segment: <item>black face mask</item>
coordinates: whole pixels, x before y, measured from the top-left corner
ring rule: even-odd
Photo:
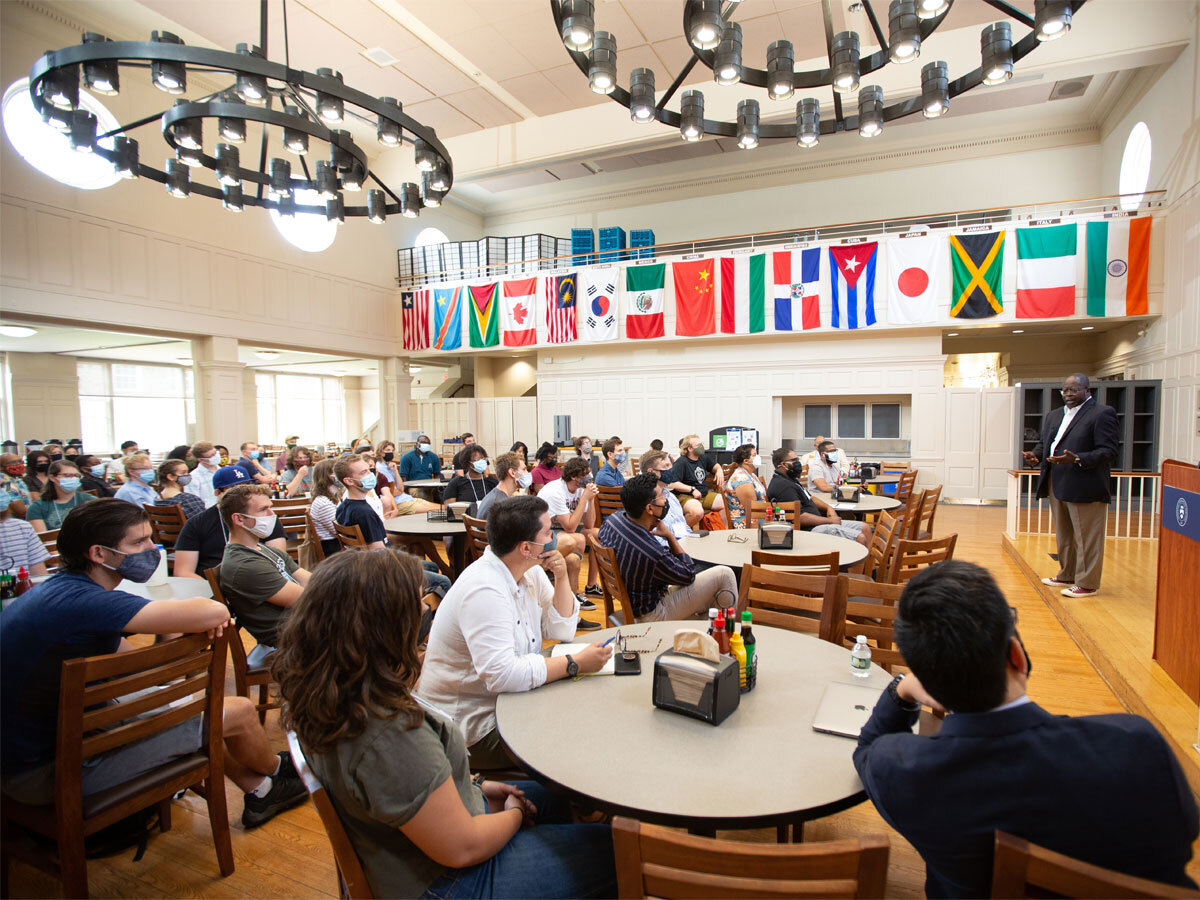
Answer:
[[[34,465],[35,471],[42,472],[47,472],[50,466],[50,462],[47,461],[43,462],[39,462]]]
[[[803,472],[803,464],[798,460],[792,462],[787,471],[793,479],[801,479]]]
[[[393,461],[394,457],[394,452],[387,452],[383,454],[384,461],[389,462]]]
[[[63,454],[60,453],[56,454],[51,454],[51,461],[57,461],[63,459]]]
[[[672,482],[670,477],[671,469],[659,471],[659,480],[663,483],[668,484]]]

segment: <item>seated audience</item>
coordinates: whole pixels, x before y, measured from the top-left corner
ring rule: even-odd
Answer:
[[[219,454],[219,462],[220,466],[226,466],[231,464],[232,458],[228,448],[223,445],[215,444],[215,448]]]
[[[139,505],[155,505],[159,495],[153,486],[156,478],[149,456],[143,453],[135,453],[124,458],[125,483],[116,491],[115,498]]]
[[[717,606],[716,598],[718,591],[730,591],[736,600],[737,583],[732,570],[726,566],[714,566],[700,572],[663,520],[667,509],[664,487],[657,472],[645,472],[628,480],[621,490],[623,510],[607,515],[598,535],[599,542],[615,551],[617,562],[636,617],[640,620],[661,621],[687,618]],[[661,538],[667,543],[665,547],[655,538]]]
[[[655,439],[650,442],[649,448],[653,450],[667,453],[668,459],[673,465],[676,459],[670,455],[669,451],[665,450],[663,442],[661,439]]]
[[[488,466],[487,451],[480,445],[473,443],[461,451],[458,458],[466,468],[464,475],[454,475],[447,484],[443,493],[443,503],[458,502],[470,502],[479,503],[497,484],[497,480],[494,476],[487,474]]]
[[[395,515],[409,515],[422,513],[439,508],[439,504],[413,495],[406,490],[404,481],[399,472],[399,468],[394,459],[395,444],[390,441],[383,441],[377,446],[375,469],[377,476],[377,490],[381,495],[390,498]]]
[[[178,445],[171,450],[165,457],[166,460],[180,460],[186,463],[189,470],[195,467],[197,461],[190,455],[190,445]]]
[[[185,491],[193,476],[188,472],[186,463],[179,459],[168,459],[158,467],[158,483],[160,494],[155,504],[160,506],[177,505],[183,510],[185,518],[191,518],[204,512],[205,507],[201,499]]]
[[[801,482],[802,463],[794,450],[780,448],[772,452],[772,457],[775,473],[767,487],[767,499],[773,503],[785,504],[798,503],[799,528],[817,533],[829,534],[866,544],[870,542],[871,529],[866,523],[850,520],[842,520],[825,500],[808,492]]]
[[[835,442],[826,439],[818,445],[819,457],[810,463],[808,469],[808,486],[810,491],[815,490],[831,494],[841,478],[849,476],[849,466],[842,462]]]
[[[532,478],[520,453],[510,451],[499,456],[495,461],[494,467],[498,480],[496,485],[477,505],[476,518],[486,519],[488,511],[494,503],[515,495],[519,489],[529,489]]]
[[[258,444],[252,441],[246,441],[240,447],[241,457],[233,464],[243,469],[259,484],[269,484],[274,482],[275,475],[262,464],[263,453]]]
[[[288,458],[292,450],[299,446],[299,435],[289,435],[284,439],[285,450],[276,456],[273,463],[275,472],[280,475],[289,464]]]
[[[216,505],[216,497],[213,485],[213,480],[216,472],[220,465],[220,453],[212,443],[206,441],[202,441],[192,445],[191,452],[197,463],[196,467],[192,470],[192,481],[184,488],[187,492],[196,496],[201,500],[206,508],[210,508]]]
[[[207,598],[148,600],[116,588],[123,579],[144,584],[155,570],[161,557],[153,542],[147,514],[141,507],[109,498],[84,505],[67,515],[59,535],[60,571],[14,601],[0,613],[0,642],[3,793],[23,803],[53,803],[60,678],[63,661],[131,649],[121,634],[221,633],[230,616],[224,605]],[[274,754],[250,699],[226,696],[223,706],[224,772],[245,793],[242,826],[255,827],[306,799],[306,792],[287,753]],[[179,756],[198,751],[204,738],[199,715],[166,731],[85,761],[81,785],[85,797],[132,779]]]
[[[286,702],[282,724],[295,731],[314,773],[328,792],[364,870],[373,897],[565,897],[616,896],[611,836],[607,825],[570,825],[569,803],[533,782],[472,781],[463,733],[451,719],[414,695],[418,676],[419,569],[412,557],[391,549],[339,555],[321,565],[288,623],[272,668]],[[562,660],[545,660],[535,652],[525,665],[558,668]],[[510,606],[513,598],[495,589],[496,599]]]
[[[32,498],[37,498],[42,494],[48,482],[48,474],[51,463],[49,455],[43,450],[38,449],[28,453],[25,460],[25,471],[24,482]]]
[[[820,445],[826,441],[825,435],[818,435],[813,442],[813,449],[806,454],[801,461],[802,465],[810,469],[814,463],[820,461],[821,455],[819,449]]]
[[[285,467],[279,475],[279,483],[285,486],[288,498],[297,497],[312,489],[312,475],[313,453],[309,448],[301,446],[294,446],[288,450],[285,459]]]
[[[270,537],[277,522],[277,516],[272,512],[270,490],[266,485],[248,484],[233,487],[223,493],[217,506],[230,536],[221,561],[220,588],[239,625],[254,637],[259,646],[246,658],[249,665],[259,665],[276,645],[278,628],[300,596],[309,578],[309,573],[298,565],[285,551],[278,551],[261,542]]]
[[[126,479],[125,464],[127,458],[140,452],[137,442],[127,440],[121,444],[120,455],[111,460],[107,464],[107,473],[109,479],[119,484],[124,483]]]
[[[523,461],[527,468],[529,463],[529,452],[528,447],[523,441],[516,441],[510,449],[510,452],[516,452],[520,453]]]
[[[48,474],[48,480],[39,499],[30,504],[26,513],[26,519],[37,532],[51,531],[60,528],[68,513],[73,509],[95,499],[90,495],[81,491],[81,479],[77,465],[63,460],[52,462]]]
[[[345,489],[336,481],[334,470],[337,459],[327,458],[319,461],[313,468],[312,501],[309,507],[309,514],[317,537],[326,556],[339,551],[340,546],[334,525],[337,506]]]
[[[336,510],[335,517],[336,523],[343,526],[357,525],[369,549],[378,549],[387,545],[387,536],[381,511],[377,511],[369,501],[373,496],[377,478],[367,461],[359,454],[353,454],[336,460],[333,475],[346,492]]]
[[[1200,829],[1194,797],[1170,746],[1147,720],[1135,715],[1052,716],[1028,698],[1027,687],[1031,664],[1006,600],[985,568],[955,559],[926,568],[909,581],[899,602],[894,639],[912,673],[896,677],[879,699],[859,738],[854,761],[867,793],[884,819],[917,849],[926,863],[926,894],[931,897],[986,897],[990,889],[995,830],[1004,831],[1059,853],[1134,876],[1195,888],[1185,869]],[[935,737],[912,734],[922,704],[950,711]]]
[[[15,453],[5,453],[0,456],[0,489],[8,494],[11,499],[6,509],[19,518],[25,516],[27,508],[36,495],[31,495],[30,489],[25,480],[26,468],[25,461]]]
[[[81,489],[94,494],[99,498],[115,497],[115,489],[108,485],[106,479],[107,466],[99,457],[92,455],[78,455],[75,461],[81,473]]]
[[[176,576],[202,578],[205,571],[221,563],[228,540],[228,533],[218,507],[214,505],[200,514],[188,519],[180,532],[174,547],[175,559],[172,574]],[[227,490],[238,485],[249,485],[255,483],[243,469],[235,466],[224,466],[217,471],[213,478],[214,492],[218,498]],[[281,553],[286,552],[286,532],[277,520],[274,528],[265,542],[267,546]]]
[[[64,460],[64,450],[60,442],[56,440],[52,440],[43,447],[43,451],[50,456],[51,463]]]
[[[496,729],[495,708],[497,694],[530,690],[568,675],[569,657],[545,658],[541,653],[543,640],[572,641],[579,622],[579,608],[561,556],[547,551],[551,536],[551,523],[546,504],[538,497],[515,497],[494,505],[487,520],[488,546],[482,557],[467,567],[447,593],[434,620],[418,687],[420,697],[444,711],[463,731],[473,768],[494,769],[514,764]],[[583,673],[599,670],[611,655],[611,648],[597,645],[587,647],[573,659]],[[546,572],[554,574],[554,586],[549,583]]]
[[[624,484],[625,478],[623,472],[628,454],[619,438],[611,438],[602,444],[601,452],[605,462],[596,473],[596,484],[609,487],[618,487]]]
[[[743,444],[734,450],[733,455],[734,468],[725,484],[724,492],[729,512],[730,523],[733,528],[743,528],[749,525],[749,512],[754,500],[767,500],[767,489],[758,475],[758,469],[761,464],[761,458],[755,446],[750,444]]]
[[[40,576],[46,574],[45,561],[51,556],[34,528],[29,522],[16,516],[10,511],[12,506],[17,504],[13,494],[6,487],[0,487],[0,559],[3,559],[11,574],[18,575],[20,567],[25,566],[30,575]]]
[[[593,441],[587,434],[574,438],[573,443],[576,455],[576,457],[584,458],[588,463],[589,469],[593,476],[598,472],[599,464],[593,453]]]
[[[423,434],[418,437],[416,447],[406,453],[401,457],[398,475],[403,480],[441,479],[441,462],[437,454],[433,452],[431,440],[428,435]]]
[[[574,456],[562,468],[562,477],[545,485],[537,495],[547,503],[555,536],[552,548],[564,554],[575,553],[583,555],[587,548],[586,535],[596,535],[595,519],[596,515],[595,498],[600,494],[593,482],[586,459]],[[602,596],[603,592],[599,582],[599,574],[590,555],[585,596],[581,598],[582,609],[589,610],[596,609],[593,601],[586,599],[587,595]],[[580,625],[581,630],[594,630],[599,624],[584,620]]]
[[[700,500],[705,510],[719,510],[724,507],[721,493],[724,489],[724,476],[722,467],[705,454],[703,443],[698,436],[693,434],[685,437],[679,442],[680,456],[675,463],[672,475],[672,482],[682,483],[693,497]],[[709,491],[707,485],[707,476],[712,474],[717,489]]]
[[[539,448],[535,456],[536,464],[532,471],[532,483],[536,485],[543,485],[560,478],[562,473],[558,464],[559,458],[559,453],[556,447],[550,442],[545,442]]]
[[[392,487],[395,493],[394,485],[399,481],[398,465],[395,459],[395,446],[392,441],[382,440],[376,444],[373,452],[376,460],[375,469],[380,482]]]
[[[650,473],[656,474],[664,488],[664,495],[668,504],[668,510],[663,520],[678,538],[690,531],[696,528],[705,513],[700,501],[694,498],[687,498],[682,506],[674,491],[678,483],[670,481],[673,467],[668,454],[664,451],[652,449],[641,455],[639,462],[643,474]],[[660,539],[661,543],[666,547],[666,539]]]

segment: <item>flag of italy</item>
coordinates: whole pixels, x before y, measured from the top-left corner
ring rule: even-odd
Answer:
[[[1046,227],[1017,228],[1017,318],[1053,318],[1073,315],[1075,310],[1077,224],[1071,223]]]

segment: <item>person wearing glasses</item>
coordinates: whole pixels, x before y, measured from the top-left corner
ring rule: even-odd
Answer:
[[[1042,583],[1060,589],[1064,596],[1078,598],[1096,595],[1100,586],[1104,555],[1105,529],[1110,493],[1110,468],[1117,460],[1120,429],[1114,408],[1097,404],[1091,395],[1089,378],[1076,372],[1065,380],[1061,392],[1065,405],[1051,411],[1044,419],[1040,442],[1031,450],[1023,453],[1026,464],[1041,468],[1036,497],[1049,499],[1060,567],[1056,575],[1043,578]]]

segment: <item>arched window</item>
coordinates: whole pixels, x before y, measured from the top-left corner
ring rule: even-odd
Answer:
[[[1151,136],[1145,121],[1139,121],[1132,129],[1127,140],[1122,159],[1119,176],[1119,193],[1123,195],[1120,204],[1123,210],[1136,210],[1143,198],[1143,194],[1148,184],[1151,162]]]
[[[449,242],[449,238],[439,229],[435,227],[425,227],[418,235],[413,246],[421,247]]]

